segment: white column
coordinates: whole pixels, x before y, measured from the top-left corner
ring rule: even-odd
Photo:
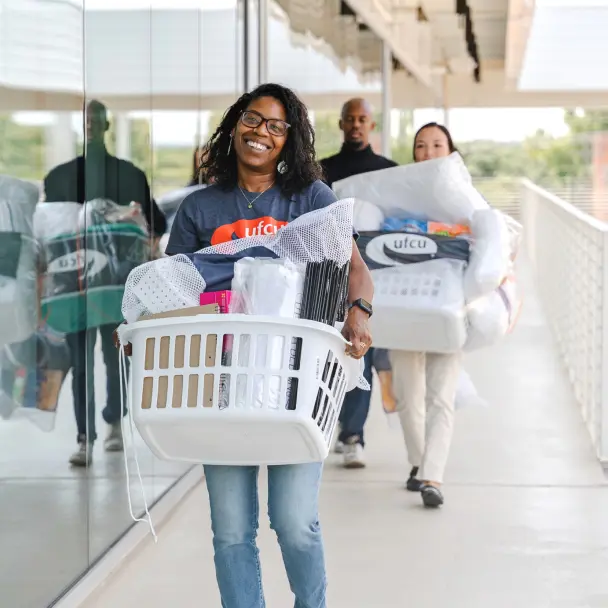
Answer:
[[[447,72],[443,75],[442,90],[442,97],[443,119],[443,123],[445,127],[449,130],[449,110],[448,87],[448,76]]]
[[[72,122],[72,114],[68,112],[59,112],[54,114],[53,119],[53,123],[47,126],[45,132],[45,159],[47,172],[58,165],[73,159],[77,155],[75,134]]]
[[[268,0],[258,0],[258,78],[260,85],[269,81],[268,71],[268,45],[269,13]]]
[[[387,43],[383,41],[382,50],[382,154],[390,159],[391,153],[391,121],[392,99],[391,87],[392,83],[392,53]]]
[[[116,137],[116,156],[129,161],[131,154],[130,129],[130,119],[126,112],[118,112],[113,114],[113,119]]]

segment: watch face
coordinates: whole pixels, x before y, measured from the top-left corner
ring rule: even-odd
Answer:
[[[364,299],[360,299],[360,303],[362,307],[367,309],[371,311],[372,309],[372,304],[367,301]]]
[[[353,302],[352,306],[356,306],[363,310],[363,311],[368,313],[371,317],[371,315],[373,311],[372,305],[364,299],[362,297],[354,302]]]

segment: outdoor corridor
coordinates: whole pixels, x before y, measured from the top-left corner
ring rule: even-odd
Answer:
[[[605,608],[608,604],[608,587],[604,579],[608,566],[608,483],[599,464],[539,303],[527,263],[523,260],[519,273],[524,293],[524,308],[516,331],[499,346],[470,356],[465,364],[482,396],[490,403],[489,407],[460,409],[445,489],[446,505],[439,511],[424,511],[419,497],[403,490],[408,468],[399,429],[389,426],[375,394],[368,438],[368,468],[360,471],[343,471],[333,454],[326,464],[322,494],[322,523],[325,535],[329,575],[328,604],[329,608],[562,608]],[[152,608],[214,608],[220,606],[214,575],[210,527],[205,487],[198,485],[160,529],[157,546],[149,539],[86,605],[90,608],[145,606]],[[293,604],[274,536],[263,517],[260,538],[267,605],[271,608],[287,608]]]

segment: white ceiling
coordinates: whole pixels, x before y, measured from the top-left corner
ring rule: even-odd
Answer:
[[[546,0],[537,4],[525,52],[524,61],[519,80],[519,89],[530,91],[602,91],[608,93],[608,70],[606,70],[606,58],[608,54],[608,2],[597,0],[576,0],[576,5],[566,0],[548,2]],[[608,94],[605,101],[608,105]]]

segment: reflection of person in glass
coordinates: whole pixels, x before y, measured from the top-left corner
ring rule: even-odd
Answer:
[[[119,205],[139,204],[145,217],[152,237],[160,237],[166,230],[165,218],[152,199],[145,174],[131,163],[110,155],[105,146],[105,134],[109,128],[106,107],[93,99],[86,108],[86,156],[80,156],[53,169],[44,180],[46,202],[76,202],[81,204],[96,199],[107,199]],[[116,323],[110,323],[66,335],[70,350],[73,375],[73,394],[79,449],[70,459],[71,465],[84,466],[91,463],[93,443],[96,439],[94,381],[94,349],[98,330],[101,337],[101,344],[107,375],[107,399],[102,418],[111,426],[104,448],[108,451],[121,451],[123,447],[121,428],[121,399],[118,369],[118,355],[113,345],[112,334]]]
[[[187,186],[194,186],[206,184],[207,182],[204,171],[202,170],[202,166],[208,155],[208,151],[205,146],[197,146],[193,154],[193,166],[191,179]]]

